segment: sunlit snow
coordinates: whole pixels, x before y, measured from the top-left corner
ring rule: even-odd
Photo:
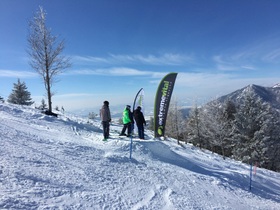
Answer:
[[[154,140],[152,132],[146,131],[146,140],[133,139],[132,156],[130,160],[130,138],[119,138],[118,134],[122,127],[116,123],[119,119],[115,119],[111,125],[111,138],[106,142],[102,142],[103,136],[99,120],[89,121],[88,119],[67,114],[61,115],[57,118],[44,115],[38,110],[28,107],[4,104],[0,104],[0,209],[126,209],[164,209],[168,210],[177,209],[236,209],[240,210],[256,209],[267,210],[280,209],[280,173],[254,167],[252,182],[252,190],[249,189],[250,166],[230,159],[225,160],[220,156],[187,144],[178,145],[177,140],[171,139],[163,140]]]

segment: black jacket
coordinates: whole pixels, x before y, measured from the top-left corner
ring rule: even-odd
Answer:
[[[134,112],[134,118],[136,122],[137,125],[144,125],[142,124],[146,125],[146,122],[142,112],[138,109],[137,108]]]

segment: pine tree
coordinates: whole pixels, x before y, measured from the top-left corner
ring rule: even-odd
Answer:
[[[32,105],[34,103],[31,98],[30,96],[31,96],[30,92],[27,89],[25,82],[20,83],[20,79],[19,78],[17,83],[14,83],[14,88],[9,96],[7,101],[10,103],[14,104],[23,105]]]
[[[41,106],[40,104],[39,109],[44,110],[47,108],[47,104],[46,104],[44,99],[41,100]]]
[[[0,98],[0,102],[4,103],[4,99],[1,95]]]
[[[55,109],[56,111],[60,111],[58,106],[56,106]]]

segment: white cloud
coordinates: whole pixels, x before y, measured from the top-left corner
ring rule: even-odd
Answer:
[[[250,66],[249,70],[256,69],[252,66],[258,66],[259,63],[266,64],[278,64],[280,61],[280,43],[279,34],[277,33],[252,42],[242,46],[243,47],[237,47],[230,49],[226,50],[219,55],[213,57],[214,62],[218,64],[228,65],[233,66]]]
[[[280,57],[280,49],[278,48],[276,49],[275,49],[269,52],[263,56],[263,61],[267,62],[278,63],[279,63]]]
[[[167,72],[157,72],[140,70],[132,68],[120,67],[112,67],[114,68],[95,69],[88,69],[72,70],[65,73],[65,75],[95,75],[123,77],[124,76],[148,76],[152,78],[161,78],[167,74]]]
[[[193,73],[179,72],[176,81],[173,96],[178,98],[179,102],[188,102],[189,105],[192,105],[194,101],[198,102],[199,104],[207,102],[213,99],[213,98],[228,94],[238,89],[240,89],[248,85],[253,84],[265,86],[271,86],[277,83],[277,78],[272,77],[264,78],[255,78],[254,76],[247,78],[243,78],[235,74],[230,74],[222,73],[218,74],[204,73]],[[56,94],[53,99],[54,105],[63,106],[67,110],[77,110],[86,108],[95,111],[99,109],[103,102],[103,100],[109,100],[112,106],[112,110],[116,110],[120,111],[120,109],[115,106],[122,106],[131,102],[131,94],[115,94],[115,92],[108,92],[100,91],[100,93],[96,93],[94,94],[82,92],[65,94]],[[167,73],[161,72],[149,72],[149,81],[155,85],[146,89],[145,85],[143,86],[145,91],[145,104],[151,106],[153,105],[155,93],[156,93],[157,85],[160,81]],[[120,87],[119,91],[128,91]],[[42,97],[38,97],[38,102],[39,104]],[[118,74],[116,70],[115,74]],[[137,70],[136,73],[140,73]]]
[[[24,71],[8,70],[0,70],[0,77],[4,77],[17,78],[26,78],[37,77],[38,75],[38,74],[34,72]]]
[[[105,58],[98,57],[88,56],[71,56],[72,59],[77,62],[82,62],[97,63],[109,63],[109,60]]]
[[[111,109],[111,111],[115,111],[116,110],[120,112],[122,112],[123,107],[125,104],[129,104],[131,101],[131,95],[127,94],[121,95],[113,93],[107,93],[101,92],[103,93],[97,94],[80,93],[58,94],[53,96],[53,99],[54,107],[56,106],[60,107],[62,106],[68,111],[75,111],[80,110],[80,111],[84,109],[93,111],[97,113],[103,104],[104,99],[105,100],[109,100]],[[36,97],[37,101],[37,104],[41,104],[40,103],[42,97]],[[118,106],[122,107],[120,109]],[[117,107],[119,108],[117,110],[116,107]],[[34,96],[33,99],[35,98]]]
[[[193,57],[191,56],[180,55],[180,54],[167,53],[158,56],[154,55],[119,55],[111,54],[110,53],[108,57],[104,57],[82,56],[72,56],[72,60],[79,62],[85,62],[99,64],[111,64],[116,65],[123,64],[121,65],[128,64],[137,64],[158,65],[181,65],[193,62]]]
[[[253,66],[247,65],[243,65],[245,66],[241,66],[242,69],[253,70],[257,69]]]
[[[253,84],[270,87],[277,82],[277,79],[273,77],[261,78],[257,78],[253,77],[242,78],[232,74],[220,74],[198,73],[179,73],[175,85],[176,89],[178,93],[183,96],[190,97],[198,96],[203,97],[212,98],[216,96],[220,96],[225,95],[231,92],[242,88],[248,85]]]
[[[217,69],[223,71],[232,71],[237,69],[237,67],[230,62],[226,60],[223,56],[217,55],[215,56],[213,56],[213,60],[215,64]]]
[[[232,56],[228,57],[224,56],[213,56],[213,60],[215,64],[217,69],[221,71],[238,71],[243,69],[248,70],[255,70],[256,68],[251,64],[246,64],[251,62],[242,60],[240,56],[241,56],[239,53],[239,56]],[[240,59],[239,61],[237,58],[237,57]]]
[[[127,63],[140,63],[152,65],[180,65],[188,63],[192,61],[193,60],[190,56],[186,56],[178,54],[167,53],[159,56],[151,55],[142,56],[144,55],[115,55],[111,54],[110,56],[115,60]]]

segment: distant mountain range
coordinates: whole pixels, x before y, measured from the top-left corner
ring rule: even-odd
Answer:
[[[270,104],[273,108],[280,109],[280,84],[275,85],[272,87],[265,87],[252,84],[226,95],[219,98],[217,100],[223,103],[224,102],[228,100],[229,100],[237,104],[241,103],[245,99],[246,95],[246,93],[251,92],[258,97],[260,97],[263,102],[266,102]]]
[[[252,84],[228,94],[220,97],[217,100],[223,103],[228,100],[232,101],[236,104],[242,103],[247,95],[244,93],[252,92],[257,96],[261,98],[263,101],[268,103],[272,105],[272,107],[280,110],[280,83],[278,84],[277,84],[272,87],[265,87],[257,85]],[[121,107],[112,107],[112,110],[120,110],[111,113],[113,118],[121,118],[122,114],[123,106],[119,106]],[[194,107],[185,107],[180,109],[182,113],[183,117],[187,118],[189,116],[190,110]],[[145,111],[146,118],[148,116],[153,116],[153,107],[148,107]],[[79,114],[82,116],[87,116],[89,112],[92,112],[92,110],[80,110]],[[96,112],[97,116],[99,116],[99,112]]]
[[[272,87],[265,87],[257,85],[252,84],[228,94],[220,97],[217,100],[222,103],[226,102],[228,99],[237,105],[243,102],[246,96],[246,93],[251,92],[256,96],[261,98],[263,102],[266,102],[270,104],[273,108],[278,109],[280,110],[280,83],[278,84],[277,84]],[[192,108],[182,108],[180,110],[185,118],[187,118]]]

